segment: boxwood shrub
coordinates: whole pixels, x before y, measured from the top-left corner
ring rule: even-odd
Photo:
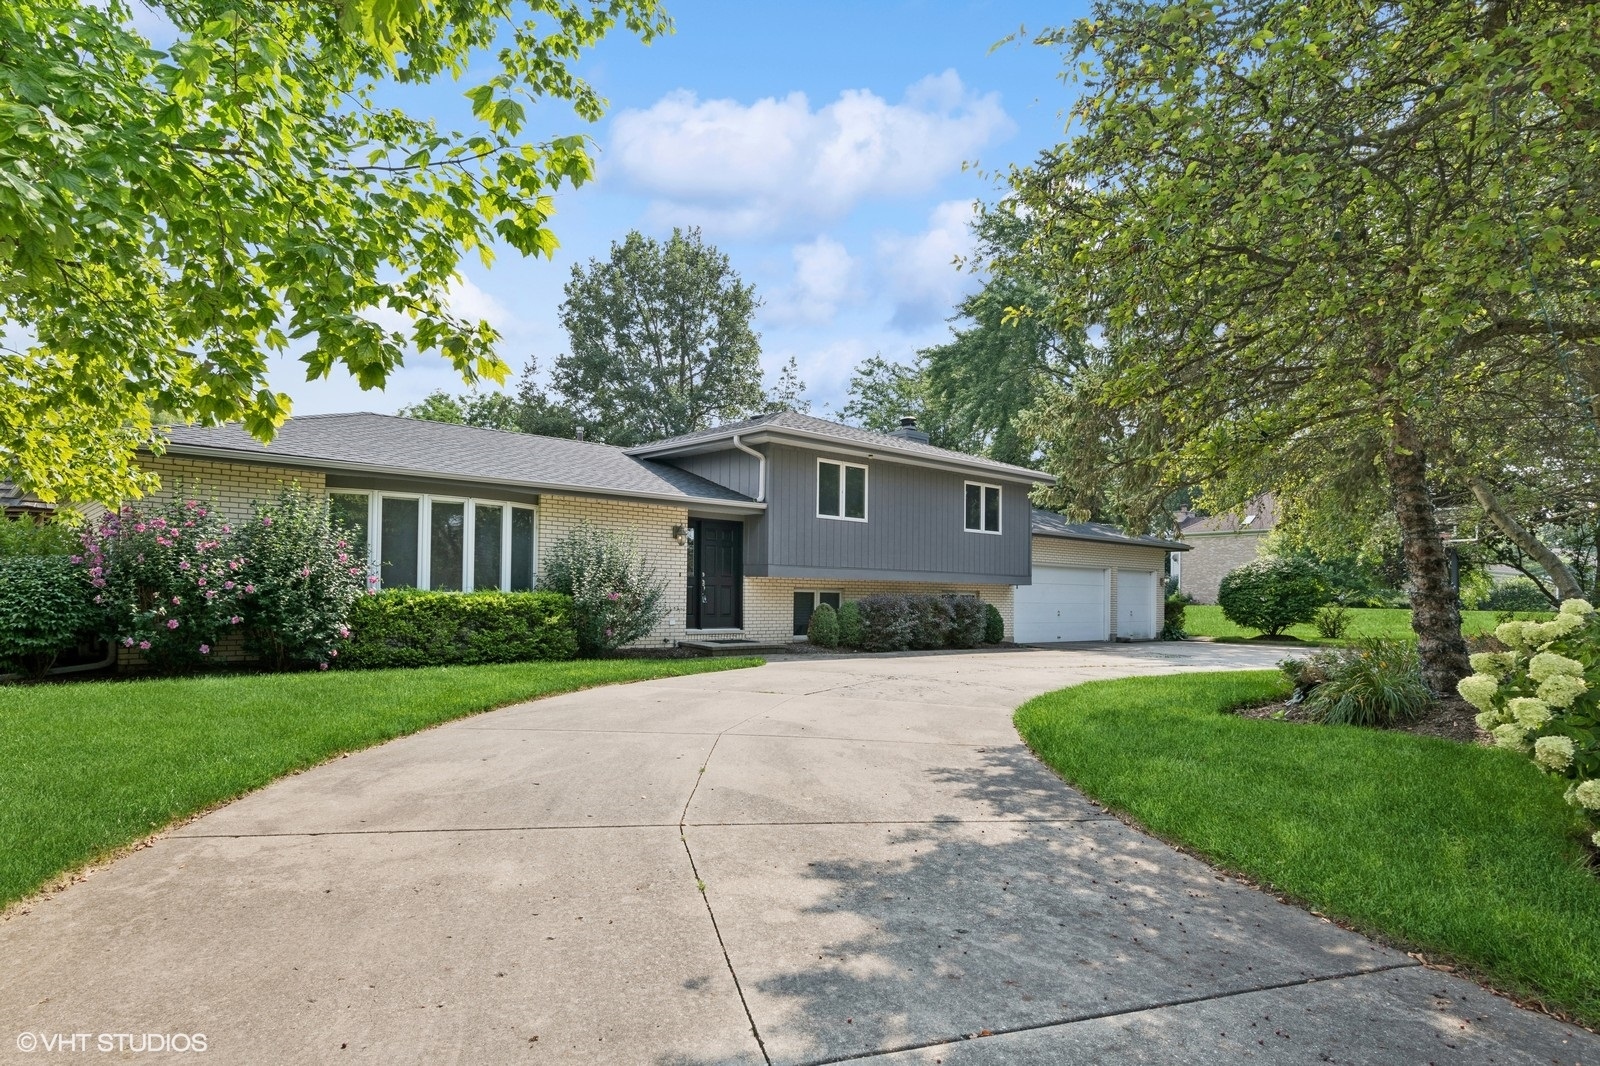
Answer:
[[[820,647],[829,648],[837,647],[839,643],[839,629],[838,616],[833,607],[826,603],[818,605],[810,618],[807,630],[807,636],[810,642]]]
[[[1218,600],[1226,620],[1242,627],[1256,629],[1269,636],[1276,636],[1293,625],[1312,621],[1317,611],[1328,599],[1327,587],[1319,570],[1304,559],[1267,556],[1250,562],[1228,573],[1221,581]]]
[[[349,642],[338,664],[353,667],[402,667],[573,659],[578,651],[571,598],[554,592],[427,592],[403,589],[383,591],[357,600],[351,613]]]
[[[988,640],[991,606],[974,597],[933,594],[879,594],[845,604],[845,609],[854,606],[859,617],[859,636],[854,645],[865,651],[897,651],[911,649],[970,648]],[[841,610],[841,641],[846,628]],[[996,640],[1003,636],[1003,626]],[[1000,620],[996,611],[993,619]]]
[[[985,620],[982,641],[987,644],[998,644],[1004,640],[1005,629],[1003,616],[995,605],[988,603],[983,603]]]
[[[949,646],[959,648],[974,648],[984,642],[987,630],[987,613],[992,607],[974,596],[948,597],[951,614],[951,625],[946,642]]]
[[[862,623],[860,607],[856,601],[846,601],[841,604],[838,613],[838,633],[839,643],[842,647],[854,649],[861,646]]]

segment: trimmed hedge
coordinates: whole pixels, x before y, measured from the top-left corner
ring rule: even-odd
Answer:
[[[846,601],[841,604],[838,613],[838,632],[839,644],[846,648],[859,648],[861,643],[862,621],[859,604],[855,601]]]
[[[995,605],[985,602],[984,607],[985,620],[982,641],[987,644],[997,644],[1003,641],[1005,632],[1003,616]]]
[[[807,630],[808,641],[820,647],[833,648],[839,645],[839,626],[838,617],[833,607],[826,602],[817,606],[810,618]]]
[[[573,659],[578,652],[571,597],[551,592],[431,592],[403,589],[385,591],[358,599],[351,612],[351,636],[339,665],[361,668],[461,665]]]
[[[91,601],[92,591],[81,570],[65,556],[45,555],[22,555],[0,558],[0,673],[14,672],[29,677],[42,677],[52,667],[61,652],[70,650],[85,637],[92,635],[101,612]]]
[[[1221,581],[1218,600],[1226,619],[1239,626],[1258,630],[1269,636],[1276,636],[1293,625],[1312,622],[1317,610],[1328,601],[1327,587],[1320,571],[1304,559],[1266,556],[1232,570]]]
[[[859,635],[853,645],[865,651],[927,650],[947,647],[970,648],[985,642],[996,642],[1003,637],[1003,621],[997,638],[989,640],[992,612],[994,621],[1000,621],[998,610],[975,597],[931,594],[879,594],[846,603],[841,611],[841,638],[845,630],[844,609],[855,607],[860,619]]]

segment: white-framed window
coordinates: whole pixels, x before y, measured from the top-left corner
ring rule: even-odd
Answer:
[[[964,482],[964,529],[969,532],[1001,534],[1001,490],[999,486],[973,482]]]
[[[828,519],[867,522],[867,466],[819,458],[817,468],[817,516]]]
[[[796,590],[793,594],[793,634],[798,637],[806,635],[811,617],[819,605],[826,604],[837,611],[842,604],[842,593],[837,591],[811,590]]]
[[[409,587],[442,591],[505,590],[532,591],[536,578],[537,516],[534,507],[501,500],[384,491],[329,489],[329,500],[335,519],[358,536],[352,556],[366,560],[367,570],[385,588]]]

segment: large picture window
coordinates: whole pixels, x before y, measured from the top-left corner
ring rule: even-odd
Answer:
[[[867,466],[826,460],[819,460],[817,483],[817,515],[821,517],[853,521],[867,521]]]
[[[335,489],[328,494],[332,517],[356,539],[352,555],[366,560],[384,588],[412,587],[436,591],[531,590],[536,583],[537,517],[534,508],[504,501],[467,499]]]
[[[1001,489],[997,486],[969,482],[965,484],[965,511],[964,528],[970,532],[999,534],[1001,530]]]

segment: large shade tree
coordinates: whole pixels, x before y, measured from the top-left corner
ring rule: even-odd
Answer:
[[[1578,404],[1600,358],[1596,276],[1600,271],[1600,110],[1596,93],[1600,32],[1595,3],[1478,0],[1378,3],[1361,0],[1099,0],[1088,19],[1040,39],[1066,49],[1084,86],[1072,139],[1014,175],[1015,199],[1036,229],[1029,254],[1050,264],[1053,321],[1102,329],[1107,361],[1092,400],[1124,432],[1143,433],[1124,458],[1167,479],[1205,482],[1223,502],[1284,478],[1364,474],[1377,480],[1398,524],[1426,680],[1436,692],[1449,692],[1468,666],[1432,492],[1451,464],[1460,426],[1490,410],[1483,393],[1509,383],[1561,403]]]
[[[548,255],[557,243],[548,223],[555,188],[588,180],[593,168],[582,136],[531,137],[528,108],[540,100],[565,100],[582,120],[597,119],[604,103],[571,67],[581,52],[618,24],[647,39],[669,27],[655,0],[328,0],[145,0],[174,25],[172,44],[158,48],[134,30],[128,0],[10,0],[0,7],[0,473],[43,496],[112,500],[148,485],[131,462],[136,446],[159,440],[160,421],[237,422],[266,440],[289,410],[289,398],[267,386],[268,356],[292,346],[313,379],[343,367],[365,388],[380,387],[409,350],[443,356],[467,381],[504,379],[493,328],[453,309],[448,296],[465,254],[488,260],[499,244],[526,255]],[[473,117],[456,130],[396,105],[411,85],[460,79]]]

